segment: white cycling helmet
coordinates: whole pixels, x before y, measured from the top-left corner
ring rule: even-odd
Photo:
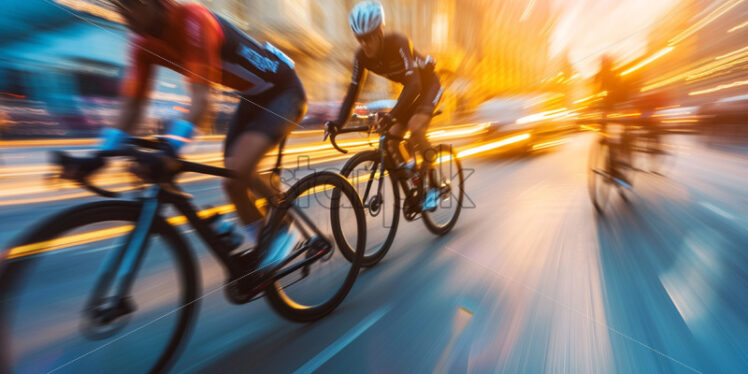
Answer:
[[[364,35],[374,31],[384,24],[385,19],[384,10],[382,4],[376,1],[362,1],[355,5],[349,16],[349,22],[353,32],[357,35]]]

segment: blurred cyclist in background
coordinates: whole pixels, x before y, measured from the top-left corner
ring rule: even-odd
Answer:
[[[352,10],[349,16],[349,22],[353,32],[360,45],[354,59],[352,79],[337,120],[331,124],[335,128],[344,125],[351,116],[353,107],[364,83],[367,71],[371,71],[392,81],[402,84],[403,88],[393,109],[380,118],[380,125],[389,125],[396,119],[396,124],[390,128],[390,133],[401,138],[408,129],[411,133],[410,141],[414,149],[421,154],[423,161],[419,172],[425,177],[431,170],[436,154],[426,136],[427,131],[436,107],[441,99],[443,89],[435,72],[435,61],[429,56],[423,56],[413,49],[411,42],[406,36],[398,33],[384,33],[385,15],[381,3],[374,1],[364,1],[357,4]],[[431,210],[437,207],[439,192],[437,186],[429,186],[423,204],[423,210]],[[393,141],[388,147],[390,154],[398,156],[399,141]],[[398,160],[403,168],[405,160]],[[433,183],[436,178],[428,178]]]
[[[600,68],[594,79],[595,88],[597,93],[603,95],[598,107],[602,113],[601,132],[607,135],[619,135],[609,137],[611,156],[611,176],[630,189],[631,183],[621,171],[620,167],[630,166],[631,160],[631,134],[625,121],[617,122],[609,122],[612,114],[617,110],[621,109],[628,99],[631,92],[628,80],[624,81],[619,72],[614,69],[614,60],[610,55],[604,54],[600,61]],[[620,133],[612,134],[614,129],[620,129]],[[621,165],[626,163],[630,165]]]

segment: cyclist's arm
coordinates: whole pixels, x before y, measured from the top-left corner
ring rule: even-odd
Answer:
[[[145,98],[132,97],[124,96],[122,99],[122,106],[116,126],[117,128],[130,134],[133,134],[137,128],[137,125],[140,123],[146,102]]]
[[[191,86],[191,109],[184,119],[196,125],[199,125],[201,121],[205,116],[208,110],[210,102],[210,87],[208,84],[195,82]]]
[[[400,118],[401,115],[412,106],[420,94],[422,89],[420,75],[416,65],[412,46],[409,40],[404,38],[399,38],[397,51],[399,55],[403,60],[405,71],[406,69],[404,86],[401,92],[396,105],[391,111],[391,115],[396,118]]]
[[[340,110],[337,122],[338,126],[343,126],[348,120],[352,114],[354,104],[360,93],[362,87],[366,78],[366,69],[361,64],[357,55],[354,62],[352,77],[347,93],[340,108]]]
[[[140,40],[136,40],[131,47],[131,62],[123,81],[122,90],[122,105],[116,127],[121,130],[131,134],[134,133],[141,120],[147,101],[147,97],[154,71],[154,65],[147,54]]]
[[[222,38],[212,24],[214,20],[210,14],[195,10],[187,15],[185,22],[184,43],[182,54],[185,66],[185,77],[190,84],[191,93],[191,110],[184,119],[197,126],[204,119],[210,103],[211,82],[221,82],[221,59],[220,54]]]

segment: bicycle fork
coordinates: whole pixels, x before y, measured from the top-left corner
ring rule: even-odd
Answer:
[[[160,186],[154,185],[147,190],[143,199],[143,206],[134,229],[127,236],[123,244],[119,246],[108,255],[97,277],[94,289],[86,304],[84,318],[92,319],[93,327],[105,326],[135,311],[135,306],[130,295],[133,284],[146,252],[148,238],[161,205],[158,196],[160,192]]]

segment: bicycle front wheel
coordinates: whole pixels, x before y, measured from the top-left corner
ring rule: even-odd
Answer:
[[[377,151],[365,151],[355,155],[349,159],[341,170],[341,174],[348,179],[361,197],[367,220],[367,242],[363,262],[363,267],[370,267],[375,265],[386,255],[394,240],[398,227],[400,215],[400,191],[394,176],[386,172],[381,174],[381,154]],[[334,223],[341,224],[336,210],[332,211]],[[340,193],[339,189],[334,193]]]
[[[366,245],[366,220],[361,201],[351,184],[339,174],[328,172],[317,172],[303,178],[288,190],[285,203],[272,214],[292,217],[292,230],[296,230],[299,240],[291,255],[298,255],[275,272],[281,277],[265,289],[266,298],[270,305],[282,316],[292,321],[309,322],[322,318],[334,310],[343,300],[352,288],[361,266]],[[338,215],[342,224],[332,222],[332,212]]]
[[[450,231],[455,225],[459,217],[463,206],[464,192],[464,175],[460,160],[457,157],[450,145],[443,144],[433,147],[436,151],[436,155],[434,167],[434,171],[429,177],[430,181],[426,187],[432,186],[436,186],[440,191],[438,206],[432,211],[424,211],[422,215],[424,224],[433,234],[440,235],[444,235]],[[431,178],[436,179],[431,182]]]
[[[147,240],[147,246],[130,292],[125,299],[113,298],[115,286],[96,303],[91,303],[93,290],[107,274],[112,274],[110,261],[123,251],[125,241],[133,232],[142,207],[139,203],[123,201],[104,201],[72,208],[45,221],[22,237],[14,246],[5,252],[0,272],[0,357],[7,367],[0,366],[0,372],[47,372],[72,373],[93,371],[107,373],[132,372],[162,372],[167,370],[180,349],[195,315],[198,281],[193,260],[185,244],[174,228],[161,218],[157,216]]]

